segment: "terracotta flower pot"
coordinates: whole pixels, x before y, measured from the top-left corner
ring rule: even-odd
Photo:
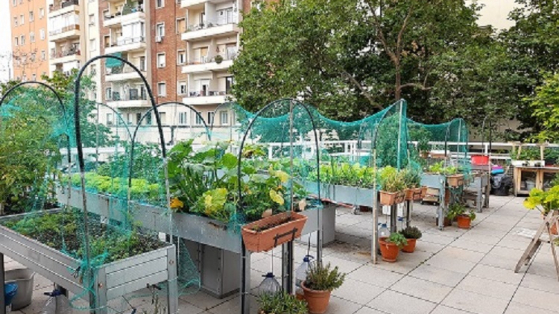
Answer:
[[[403,249],[400,249],[404,252],[409,253],[413,253],[415,250],[416,243],[417,239],[406,238],[408,244],[401,248]]]
[[[452,226],[452,222],[448,217],[444,217],[443,222],[443,226],[446,227]],[[438,226],[438,218],[435,218],[435,225]]]
[[[381,251],[382,259],[383,260],[389,262],[396,262],[398,254],[399,254],[399,247],[395,244],[390,242],[386,242],[387,237],[383,237],[379,239],[379,246]]]
[[[464,175],[462,174],[453,174],[455,175],[451,175],[447,176],[447,182],[448,186],[453,187],[458,187],[464,185]]]
[[[381,205],[387,205],[392,206],[390,205],[398,204],[404,202],[405,198],[405,194],[404,191],[394,192],[388,192],[380,190],[380,201]]]
[[[558,235],[557,224],[554,224],[550,226],[550,231],[552,235]],[[546,220],[545,219],[545,216],[542,215],[542,219]]]
[[[331,293],[332,292],[328,290],[322,291],[316,290],[312,290],[306,287],[304,282],[300,285],[304,292],[304,298],[308,304],[309,313],[314,314],[322,314],[326,312],[328,307]]]
[[[457,223],[459,228],[466,229],[470,229],[471,225],[471,220],[469,216],[470,215],[458,215],[457,218]]]
[[[424,196],[423,191],[423,187],[418,187],[420,188],[410,188],[405,190],[405,200],[410,201],[414,201],[422,199]]]

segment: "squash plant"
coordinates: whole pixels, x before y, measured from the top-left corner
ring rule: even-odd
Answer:
[[[559,185],[555,185],[546,191],[540,190],[542,189],[535,188],[530,191],[529,196],[523,203],[523,204],[527,209],[532,210],[536,209],[542,213],[545,217],[551,210],[559,210]]]

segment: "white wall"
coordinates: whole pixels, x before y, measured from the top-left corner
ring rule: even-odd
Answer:
[[[478,20],[478,25],[483,26],[491,25],[495,28],[499,30],[505,29],[510,27],[514,25],[513,21],[508,20],[508,15],[514,8],[519,6],[515,2],[515,0],[470,0],[466,2],[476,2],[479,4],[484,5],[480,12],[480,16]]]
[[[10,1],[5,1],[0,1],[0,29],[4,30],[0,32],[0,42],[5,43],[11,43],[11,29],[10,8],[9,10]],[[7,44],[0,48],[0,82],[4,82],[9,80],[13,76],[11,62],[11,44]]]

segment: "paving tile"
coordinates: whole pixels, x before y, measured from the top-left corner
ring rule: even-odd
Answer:
[[[403,277],[403,275],[399,273],[393,272],[378,268],[371,264],[367,264],[348,274],[348,278],[356,280],[361,281],[381,287],[388,287],[390,286]]]
[[[485,253],[487,253],[493,249],[494,247],[493,245],[476,242],[465,240],[461,238],[460,238],[450,244],[450,246],[476,252]]]
[[[179,298],[189,303],[194,305],[199,308],[207,310],[227,301],[233,299],[239,299],[237,294],[227,297],[223,299],[217,299],[210,295],[205,292],[199,292],[194,294],[179,297]]]
[[[383,314],[385,313],[371,308],[369,307],[363,307],[356,312],[353,314]]]
[[[440,233],[444,233],[444,231],[439,231],[438,230],[439,234],[430,233],[424,232],[421,241],[430,242],[440,244],[447,245],[454,241],[456,238],[454,237],[446,236]]]
[[[476,252],[464,249],[465,248],[447,247],[437,254],[437,256],[442,256],[460,260],[467,261],[475,263],[479,262],[484,256],[484,253]]]
[[[483,278],[471,276],[466,276],[459,284],[456,288],[459,289],[466,290],[471,292],[480,293],[490,297],[506,300],[510,300],[513,295],[516,291],[517,285],[509,284],[498,281],[495,281]]]
[[[460,309],[474,313],[483,314],[490,314],[503,313],[509,301],[494,298],[483,294],[479,294],[468,291],[458,289],[454,289],[442,302],[442,304],[453,308]]]
[[[520,286],[511,301],[539,308],[552,311],[557,311],[559,308],[559,299],[557,295],[552,293],[521,287]]]
[[[397,259],[397,262],[393,263],[387,262],[380,260],[376,266],[376,267],[404,274],[408,273],[423,263],[433,255],[430,253],[416,251],[418,252],[410,253],[400,252]]]
[[[533,306],[520,303],[516,302],[511,302],[507,308],[505,314],[555,314],[558,312],[537,308]]]
[[[409,275],[417,278],[426,280],[452,287],[454,287],[464,278],[465,274],[447,270],[430,265],[425,264],[420,266],[409,274]]]
[[[355,313],[358,309],[362,307],[362,305],[348,301],[344,299],[339,298],[335,296],[331,296],[330,302],[327,310],[325,314],[351,314]]]
[[[424,241],[421,239],[417,241],[416,246],[416,251],[419,251],[431,253],[436,253],[442,250],[445,246],[444,244],[440,244]]]
[[[240,303],[240,299],[238,297],[226,301],[210,309],[209,308],[209,312],[213,314],[224,314],[237,313],[241,313]],[[250,295],[249,299],[249,303],[250,313],[257,313],[259,305],[255,296]],[[200,305],[195,305],[198,307]]]
[[[437,303],[441,302],[452,289],[452,287],[446,286],[441,284],[412,277],[406,277],[394,284],[390,289],[404,294],[430,301]]]
[[[509,271],[514,271],[516,265],[518,261],[518,257],[517,259],[512,259],[505,257],[495,255],[487,254],[480,262],[480,264],[496,267],[508,270]]]
[[[554,278],[548,277],[544,277],[528,273],[524,277],[519,286],[531,289],[546,291],[553,293],[559,294],[559,283],[556,277]]]
[[[513,271],[505,269],[489,266],[481,264],[478,264],[470,273],[469,275],[501,282],[518,285],[522,281],[523,274],[519,273],[514,273]]]
[[[394,291],[387,290],[368,304],[368,306],[387,313],[400,314],[423,314],[428,313],[434,309],[436,305],[436,303],[423,300],[410,296],[405,295]]]
[[[554,264],[546,262],[547,263],[539,263],[535,261],[530,264],[527,273],[537,275],[550,278],[556,278],[557,280],[557,275],[556,270]]]
[[[35,274],[33,280],[33,290],[41,289],[44,290],[54,290],[52,289],[45,289],[49,287],[54,287],[54,284],[49,280],[42,276],[38,274]]]
[[[337,297],[343,299],[359,304],[366,304],[369,302],[386,289],[384,288],[348,278],[341,287],[333,291],[332,295]]]
[[[461,237],[461,239],[485,244],[494,245],[501,241],[501,237],[497,237],[479,234],[477,234],[473,232],[469,233],[468,233]]]
[[[362,262],[351,261],[344,259],[339,258],[331,255],[327,256],[323,256],[323,262],[326,263],[331,263],[332,267],[337,266],[341,272],[348,273],[349,273],[368,263],[368,261],[360,261]],[[277,265],[281,265],[281,262],[280,264]]]
[[[467,312],[442,305],[438,305],[430,314],[467,314],[470,312]]]
[[[436,255],[430,259],[426,261],[426,265],[427,264],[440,268],[452,271],[466,274],[472,270],[476,265],[476,263],[468,261],[441,255]]]
[[[40,290],[37,290],[33,291],[32,299],[32,303],[27,307],[20,310],[25,314],[33,314],[40,313],[40,312],[43,308],[44,307],[49,296],[45,296],[44,293],[45,291]]]

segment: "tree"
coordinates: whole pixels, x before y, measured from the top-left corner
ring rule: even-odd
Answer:
[[[436,61],[443,55],[450,52],[460,55],[460,47],[469,45],[480,31],[475,23],[478,6],[466,6],[462,0],[439,0],[426,2],[418,0],[385,1],[375,0],[360,1],[354,0],[318,0],[294,1],[280,0],[246,14],[242,23],[244,31],[241,37],[243,50],[231,69],[236,81],[232,94],[242,105],[252,110],[261,107],[267,102],[284,97],[297,97],[316,106],[329,117],[344,120],[359,118],[379,110],[403,97],[409,100],[410,112],[419,116],[422,121],[432,122],[443,118],[442,110],[429,106],[430,94],[440,81],[446,79]]]
[[[541,129],[539,133],[532,137],[532,139],[542,142],[555,142],[559,141],[559,74],[547,75],[543,84],[536,88],[536,94],[532,97],[528,98],[532,112],[532,116],[541,127]]]

